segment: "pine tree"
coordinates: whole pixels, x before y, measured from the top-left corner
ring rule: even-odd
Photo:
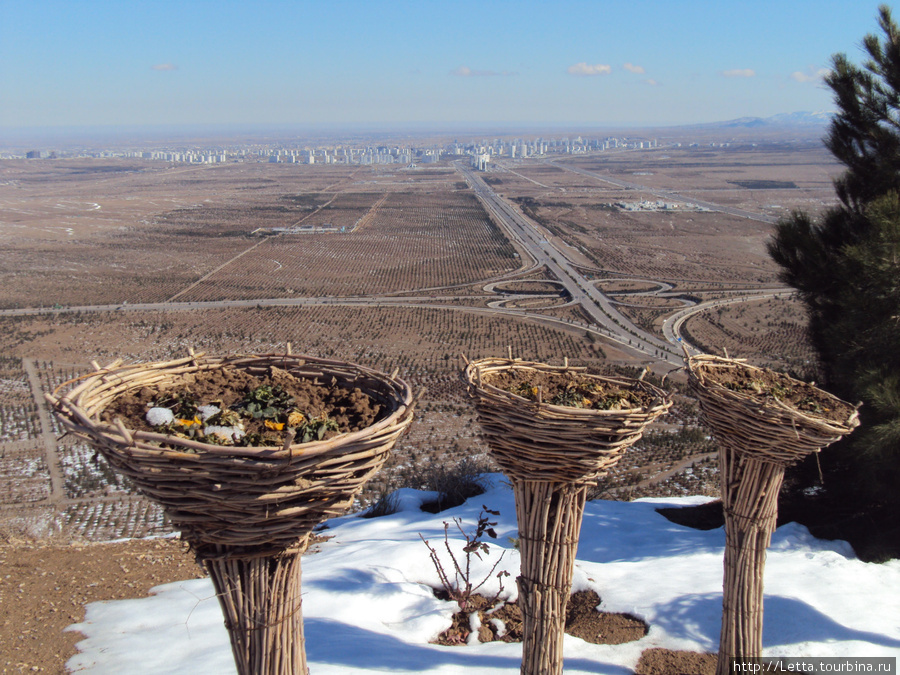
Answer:
[[[820,359],[826,387],[845,398],[865,403],[861,410],[862,428],[834,454],[826,488],[848,488],[858,507],[893,499],[896,506],[900,477],[900,31],[887,6],[880,6],[878,19],[881,35],[867,35],[862,44],[868,58],[860,68],[842,54],[832,56],[833,71],[824,79],[833,92],[837,109],[824,144],[847,169],[834,183],[839,203],[816,218],[798,210],[779,222],[767,247],[772,258],[781,267],[780,278],[798,291],[809,312],[809,333]]]

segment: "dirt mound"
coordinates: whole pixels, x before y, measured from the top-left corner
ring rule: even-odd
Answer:
[[[565,629],[566,633],[594,644],[619,644],[640,639],[647,634],[649,627],[641,620],[628,614],[601,612],[596,609],[601,599],[594,591],[579,591],[571,595],[567,604]],[[451,626],[440,634],[433,642],[439,644],[453,646],[466,645],[471,631],[471,614],[477,613],[480,626],[478,638],[481,643],[494,641],[511,642],[521,642],[523,638],[521,610],[517,603],[497,602],[480,595],[474,595],[468,610],[454,613]]]
[[[724,526],[725,520],[721,500],[715,500],[703,504],[680,507],[665,507],[657,508],[656,511],[673,523],[700,530],[711,530]]]
[[[600,598],[594,591],[581,591],[571,595],[566,608],[566,633],[594,644],[620,644],[637,640],[644,637],[650,628],[644,621],[626,613],[597,612]]]

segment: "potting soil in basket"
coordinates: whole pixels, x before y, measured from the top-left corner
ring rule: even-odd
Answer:
[[[119,395],[101,414],[101,421],[112,423],[118,416],[129,429],[169,434],[206,443],[227,446],[280,446],[292,430],[295,443],[325,440],[338,434],[362,430],[379,420],[382,406],[358,388],[348,389],[332,383],[314,381],[294,376],[285,370],[272,366],[266,375],[255,376],[240,369],[228,367],[186,374],[162,386],[148,386]]]
[[[559,372],[546,372],[534,370],[509,369],[487,373],[484,377],[484,382],[532,401],[537,401],[539,396],[542,403],[578,408],[604,410],[625,410],[652,406],[658,399],[651,393],[642,389],[621,386],[584,377],[579,371]]]
[[[749,397],[762,403],[776,401],[803,414],[832,422],[843,424],[853,415],[855,408],[811,384],[804,383],[771,370],[751,367],[741,364],[722,366],[714,365],[703,370],[703,378],[719,384],[739,396]]]

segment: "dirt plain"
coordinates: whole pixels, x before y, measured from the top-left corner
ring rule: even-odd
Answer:
[[[0,672],[61,671],[75,638],[48,646],[24,629],[47,616],[36,598],[67,605],[59,624],[44,623],[50,633],[80,619],[82,602],[106,597],[75,576],[52,593],[26,592],[33,577],[100,564],[89,542],[169,533],[161,510],[131,491],[89,448],[66,437],[43,408],[43,394],[91,370],[91,362],[164,360],[196,351],[239,353],[280,351],[290,342],[294,352],[349,360],[388,371],[396,368],[422,395],[415,422],[384,470],[361,496],[360,506],[401,485],[421,486],[423,467],[487,453],[459,375],[461,358],[506,355],[560,363],[563,357],[594,372],[630,375],[649,365],[657,377],[671,370],[652,358],[586,332],[583,315],[555,290],[532,282],[549,277],[513,245],[447,162],[425,169],[248,163],[209,166],[176,165],[154,161],[106,158],[67,160],[0,160],[0,422],[0,551],[9,575],[0,593],[35,598],[35,604],[2,603],[3,633]],[[756,299],[753,294],[778,286],[775,268],[764,251],[770,223],[718,212],[690,210],[623,211],[614,204],[657,200],[662,189],[681,205],[689,198],[725,204],[771,219],[799,207],[815,212],[833,201],[831,179],[839,170],[818,142],[807,137],[675,146],[581,157],[507,161],[491,169],[492,187],[522,211],[641,327],[658,333],[667,315],[692,304],[748,291],[745,301],[697,312],[685,324],[684,336],[711,353],[724,353],[798,373],[812,373],[816,364],[803,332],[805,316],[792,298]],[[715,493],[714,449],[697,425],[697,406],[684,389],[682,376],[672,372],[667,383],[676,390],[674,410],[635,446],[598,492],[608,495]],[[175,564],[125,591],[129,576],[108,570],[108,597],[145,594],[149,585],[191,574],[188,555],[167,553]],[[343,227],[345,231],[273,233],[276,228]],[[148,571],[158,563],[136,541],[122,556],[146,555]],[[577,168],[646,188],[625,187],[573,171]],[[58,550],[41,550],[49,536]]]

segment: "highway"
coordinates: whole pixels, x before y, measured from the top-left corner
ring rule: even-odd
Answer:
[[[533,268],[546,267],[566,289],[572,301],[583,309],[588,318],[586,323],[549,317],[519,309],[503,309],[500,302],[481,308],[450,305],[455,297],[422,294],[437,289],[419,289],[415,295],[397,295],[342,297],[306,297],[200,301],[188,302],[177,300],[200,281],[163,302],[8,309],[0,309],[0,316],[31,316],[59,313],[118,311],[186,311],[208,309],[265,307],[355,306],[437,307],[462,311],[520,316],[549,323],[580,326],[634,350],[677,366],[683,365],[683,348],[695,351],[684,339],[681,333],[682,324],[693,314],[720,305],[792,294],[789,290],[761,289],[757,292],[749,291],[742,297],[706,302],[679,310],[663,320],[663,340],[637,326],[618,310],[608,297],[569,263],[567,259],[541,232],[537,226],[491,188],[471,167],[461,161],[455,163],[456,170],[463,176],[489,212],[493,214],[523,254],[533,259]],[[775,220],[766,216],[683,197],[673,192],[649,189],[643,186],[607,177],[588,171],[550,162],[560,168],[620,186],[699,204],[716,211],[767,222]],[[205,279],[234,260],[232,259],[209,273]],[[662,282],[657,282],[663,292],[672,286]],[[236,256],[240,256],[255,248],[258,243]]]
[[[597,329],[622,343],[655,358],[660,358],[675,365],[683,365],[683,357],[678,349],[635,325],[615,308],[609,298],[578,272],[566,259],[538,230],[530,221],[501,197],[475,173],[473,169],[458,161],[456,166],[488,210],[498,218],[510,235],[538,264],[546,266],[557,279],[562,282],[572,299],[582,307]]]

